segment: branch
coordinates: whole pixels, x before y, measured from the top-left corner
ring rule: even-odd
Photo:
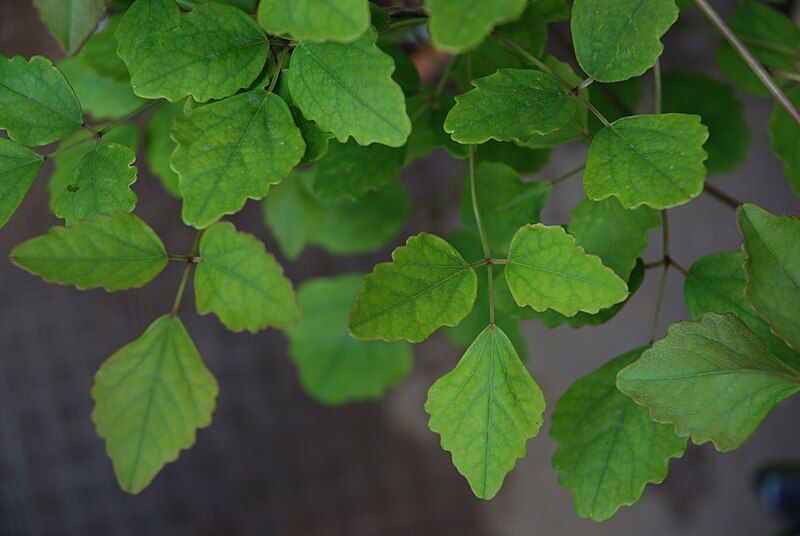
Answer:
[[[724,192],[720,190],[711,184],[705,183],[704,188],[704,192],[710,195],[719,201],[735,210],[744,203]]]

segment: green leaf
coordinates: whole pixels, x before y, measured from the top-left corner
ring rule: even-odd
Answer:
[[[0,229],[4,226],[18,208],[38,174],[44,160],[42,156],[33,151],[5,138],[0,137]]]
[[[572,210],[572,220],[566,230],[575,237],[576,242],[586,253],[599,256],[605,266],[610,267],[622,280],[627,280],[638,259],[643,253],[648,243],[648,232],[661,224],[660,214],[646,206],[631,210],[625,209],[614,197],[599,201],[593,201],[585,198]]]
[[[277,95],[258,89],[200,107],[189,114],[175,118],[172,135],[178,146],[171,158],[171,165],[179,176],[179,188],[184,201],[182,215],[185,223],[200,228],[206,227],[223,215],[238,212],[248,199],[259,199],[265,196],[270,185],[280,181],[299,163],[305,151],[305,144],[286,103]]]
[[[175,118],[181,115],[183,103],[165,103],[158,108],[151,118],[147,128],[145,140],[145,153],[150,169],[160,180],[165,189],[174,196],[179,197],[179,176],[172,168],[170,162],[171,155],[177,146],[170,134]]]
[[[115,81],[129,83],[130,77],[126,65],[116,53],[118,44],[115,34],[122,16],[118,15],[113,15],[107,18],[105,28],[93,35],[86,43],[78,55],[79,59],[99,75]]]
[[[748,327],[768,348],[774,355],[788,364],[796,368],[800,367],[800,354],[790,349],[783,340],[773,335],[768,324],[758,317],[750,304],[745,300],[744,291],[746,281],[742,268],[745,258],[743,254],[731,252],[715,254],[704,257],[693,263],[685,280],[684,291],[687,307],[693,320],[698,320],[704,314],[710,312],[722,314],[731,312]]]
[[[510,142],[499,142],[491,140],[474,147],[476,162],[501,163],[505,164],[522,174],[536,173],[548,163],[551,153],[550,149],[535,149]]]
[[[743,250],[746,256],[744,267],[747,280],[745,288],[745,296],[758,314],[762,318],[769,324],[773,332],[782,338],[795,350],[800,350],[800,247],[800,221],[797,217],[775,216],[752,204],[745,204],[738,209],[739,226],[744,237]]]
[[[597,133],[591,144],[584,178],[584,189],[589,198],[599,201],[614,195],[627,209],[645,205],[659,209],[669,208],[685,203],[702,192],[706,171],[704,164],[707,154],[702,147],[708,136],[708,130],[700,121],[699,115],[671,114],[639,115],[622,118]]]
[[[104,363],[96,374],[92,394],[95,404],[92,416],[98,434],[105,439],[107,452],[112,461],[120,488],[129,493],[138,493],[146,488],[165,464],[176,460],[181,450],[191,447],[195,443],[196,430],[209,426],[218,391],[216,380],[208,370],[180,319],[166,315],[153,322],[140,338],[121,348]]]
[[[135,153],[124,145],[112,143],[95,146],[88,154],[83,156],[71,173],[66,187],[56,201],[54,209],[56,216],[63,218],[68,226],[80,220],[89,219],[100,214],[112,214],[120,211],[131,212],[136,205],[137,197],[129,188],[137,179],[137,168],[130,165],[135,161]]]
[[[300,380],[304,390],[315,399],[323,403],[332,405],[379,398],[390,387],[405,379],[411,370],[413,353],[411,345],[405,342],[391,344],[381,341],[360,341],[350,336],[345,324],[348,313],[361,283],[361,276],[353,274],[327,278],[318,278],[305,283],[298,288],[298,296],[304,315],[299,323],[286,331],[289,342],[289,356],[298,368]]]
[[[413,342],[421,342],[440,327],[457,325],[471,310],[476,297],[477,283],[475,272],[453,247],[439,237],[426,233],[421,233],[409,238],[405,245],[394,250],[392,254],[392,262],[378,264],[372,273],[366,276],[348,321],[348,326],[354,337],[365,339],[381,339],[391,342],[403,339]]]
[[[268,327],[286,327],[296,323],[301,316],[291,283],[283,274],[283,270],[272,255],[266,252],[263,244],[253,235],[236,231],[235,227],[230,222],[218,222],[204,231],[200,244],[200,257],[195,276],[195,292],[197,309],[200,314],[215,313],[227,328],[237,332],[246,329],[253,334]]]
[[[770,144],[773,151],[780,157],[784,164],[784,173],[796,195],[800,196],[800,126],[781,106],[776,104],[773,110],[769,124]],[[787,96],[796,106],[800,108],[800,87],[794,87],[786,91]]]
[[[463,143],[482,143],[490,139],[501,141],[517,141],[524,144],[535,134],[547,134],[566,125],[574,115],[576,110],[575,99],[552,77],[540,71],[515,69],[503,69],[490,76],[473,81],[475,89],[456,97],[456,104],[448,115],[444,125],[445,131],[451,133],[454,140]]]
[[[131,74],[135,73],[144,62],[158,49],[160,37],[177,26],[180,14],[179,8],[175,0],[136,0],[124,14],[115,32],[115,36],[117,40],[117,54],[126,65]]]
[[[48,234],[31,239],[15,247],[10,254],[14,263],[30,272],[41,276],[48,282],[74,286],[81,290],[103,287],[110,292],[143,286],[161,272],[167,264],[167,255],[163,243],[149,226],[133,214],[121,213],[114,216],[99,216],[92,220],[82,221],[71,227],[52,227]]]
[[[677,434],[682,437],[690,436],[697,445],[711,440],[717,449],[724,452],[738,448],[755,430],[763,419],[776,404],[800,389],[800,373],[774,357],[750,330],[736,316],[708,313],[698,322],[681,322],[670,327],[666,338],[656,343],[638,361],[620,371],[617,381],[618,388],[638,403],[647,407],[652,418],[657,422],[674,424]]]
[[[411,130],[411,123],[405,111],[405,99],[401,88],[392,78],[394,64],[390,57],[380,50],[375,44],[377,32],[370,29],[366,34],[353,43],[343,44],[333,42],[319,43],[303,43],[296,47],[292,55],[288,80],[289,89],[294,103],[307,119],[313,120],[324,131],[333,133],[340,142],[346,142],[351,135],[361,146],[376,142],[394,147],[404,146]]]
[[[625,300],[628,295],[627,285],[610,269],[604,266],[598,257],[587,254],[563,228],[536,224],[522,226],[513,237],[505,270],[508,286],[518,306],[530,305],[536,312],[551,309],[566,316],[573,316],[579,311],[594,313]]]
[[[370,28],[370,11],[367,0],[261,0],[258,10],[258,22],[268,33],[284,35],[299,41],[316,41],[329,40],[345,42],[354,41]]]
[[[71,55],[80,49],[81,45],[88,39],[104,16],[104,0],[34,0],[34,4],[39,11],[42,19],[67,53]]]
[[[351,140],[344,144],[336,142],[331,145],[328,151],[318,164],[314,184],[314,189],[320,198],[333,201],[348,199],[357,200],[370,191],[377,190],[397,181],[405,161],[405,149],[376,144],[362,146]]]
[[[743,105],[736,97],[730,86],[706,76],[684,72],[674,72],[665,75],[663,81],[663,93],[662,108],[664,112],[680,112],[699,115],[702,119],[702,123],[708,127],[709,137],[703,148],[709,153],[706,163],[709,172],[718,172],[731,171],[745,160],[750,138],[747,125],[743,116]]]
[[[384,245],[403,228],[409,209],[409,201],[405,190],[398,184],[392,184],[380,190],[367,193],[357,201],[343,200],[332,202],[321,199],[312,189],[315,174],[313,170],[292,173],[277,186],[271,188],[264,202],[264,217],[285,255],[291,259],[296,259],[308,244],[318,245],[335,254],[351,254],[372,251]]]
[[[306,119],[292,101],[287,82],[288,74],[288,69],[284,69],[279,79],[275,91],[282,97],[289,107],[306,144],[306,150],[300,164],[306,164],[314,162],[322,158],[328,150],[330,141],[333,135],[327,132],[323,132],[314,122]]]
[[[436,148],[444,148],[452,158],[463,159],[467,157],[467,147],[456,142],[444,131],[443,125],[447,115],[455,103],[454,98],[450,95],[443,95],[431,100],[420,94],[407,98],[407,109],[412,121],[413,127],[406,146],[406,164],[426,156]]]
[[[75,56],[61,60],[58,66],[75,92],[85,112],[96,120],[117,119],[126,116],[141,106],[145,102],[134,94],[129,82],[120,82],[99,75]]]
[[[383,39],[379,39],[377,43],[380,49],[391,57],[395,64],[395,70],[392,76],[393,78],[403,90],[405,95],[410,96],[419,95],[421,83],[419,73],[413,59],[406,52],[400,43]]]
[[[49,195],[49,207],[54,212],[57,203],[71,182],[73,171],[84,157],[94,150],[110,143],[121,144],[136,152],[139,133],[138,128],[129,123],[122,123],[104,135],[101,141],[96,148],[89,140],[93,137],[86,132],[78,131],[60,142],[58,148],[58,154],[52,159],[54,163],[54,169],[48,184]],[[76,143],[82,140],[87,140],[83,143]]]
[[[600,82],[617,82],[641,75],[655,64],[664,49],[660,39],[677,19],[679,11],[673,0],[575,0],[572,9],[571,28],[576,57],[583,71]]]
[[[224,98],[243,88],[247,88],[260,74],[265,64],[269,50],[269,45],[263,33],[254,20],[240,9],[215,3],[198,5],[190,12],[180,15],[177,27],[160,35],[158,47],[135,65],[131,79],[135,94],[145,98],[166,98],[174,103],[190,94],[198,102]]]
[[[10,138],[23,145],[30,146],[45,145],[68,135],[83,123],[81,107],[75,94],[64,76],[48,59],[41,56],[33,56],[28,63],[20,56],[9,59],[0,55],[0,127],[7,130]]]
[[[552,461],[553,467],[559,471],[559,483],[571,490],[576,511],[579,515],[599,521],[611,518],[621,506],[633,504],[640,500],[648,483],[660,483],[667,477],[669,458],[682,456],[686,447],[686,439],[677,437],[672,427],[654,422],[650,418],[646,409],[616,390],[616,378],[619,371],[640,357],[643,348],[619,356],[597,370],[573,383],[557,403],[552,419],[551,436],[559,445]]]
[[[429,21],[429,28],[432,40],[437,49],[453,53],[462,53],[475,47],[482,42],[485,37],[490,34],[495,25],[518,18],[523,12],[527,4],[527,0],[495,0],[488,2],[477,0],[425,0],[425,6],[430,16]]]
[[[526,441],[537,435],[542,425],[542,414],[545,409],[544,394],[521,362],[510,340],[501,329],[495,326],[488,326],[476,339],[453,370],[435,382],[429,391],[425,409],[430,414],[429,429],[441,435],[442,448],[452,453],[453,463],[460,473],[467,479],[474,494],[481,499],[491,499],[498,492],[507,473],[512,470],[518,459],[526,456]]]
[[[501,258],[506,256],[512,238],[519,228],[527,223],[537,223],[551,191],[551,183],[544,181],[536,181],[524,183],[513,169],[504,164],[481,163],[477,166],[475,177],[478,209],[482,218],[491,256]],[[461,217],[466,226],[477,232],[470,188],[466,186],[462,189],[461,204]]]

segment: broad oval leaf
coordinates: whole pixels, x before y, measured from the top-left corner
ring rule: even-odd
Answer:
[[[368,145],[375,142],[395,147],[404,145],[411,131],[411,124],[405,110],[405,98],[401,88],[392,78],[395,62],[375,45],[377,34],[376,30],[369,30],[366,34],[354,42],[346,44],[332,42],[318,43],[302,43],[294,49],[289,70],[288,83],[293,103],[299,108],[305,117],[315,122],[324,131],[333,133],[338,140],[344,143],[352,136],[360,145]]]
[[[82,221],[70,227],[52,227],[48,234],[31,239],[15,247],[10,254],[14,263],[30,272],[41,276],[48,282],[73,285],[82,290],[102,287],[110,291],[114,291],[143,286],[163,270],[168,261],[164,245],[152,229],[134,214],[121,213],[114,216],[99,216],[92,220]]]
[[[222,216],[240,211],[247,199],[260,199],[266,195],[269,187],[284,178],[301,159],[305,151],[305,144],[286,103],[277,95],[258,89],[200,107],[189,114],[176,117],[171,135],[178,145],[171,158],[172,168],[179,174],[179,189],[184,201],[182,215],[184,222],[198,228],[205,228]]]
[[[763,419],[776,404],[800,389],[800,373],[773,356],[758,338],[736,316],[708,313],[698,322],[680,322],[669,327],[667,337],[656,343],[637,361],[619,372],[617,383],[618,389],[648,409],[651,416],[657,422],[674,424],[677,434],[682,437],[691,436],[694,443],[701,444],[710,440],[719,451],[726,452],[739,447],[755,430]]]
[[[197,5],[192,11],[181,15],[175,28],[158,37],[159,46],[136,65],[131,78],[131,83],[136,94],[145,98],[165,98],[173,102],[190,95],[198,102],[224,98],[249,85],[258,77],[264,67],[269,50],[268,41],[256,22],[240,9],[215,3]]]
[[[543,422],[542,415],[545,409],[544,394],[525,368],[509,339],[499,327],[490,325],[478,336],[452,371],[436,381],[429,390],[425,410],[430,414],[429,429],[441,435],[441,448],[452,453],[453,464],[468,481],[474,494],[481,499],[491,499],[499,490],[507,474],[516,465],[516,460],[525,456],[527,441],[538,434]]]
[[[43,157],[35,152],[8,139],[0,137],[0,229],[6,224],[21,203],[38,174],[43,162]]]
[[[344,42],[354,41],[370,28],[370,11],[367,0],[261,0],[258,9],[258,22],[269,34],[284,34],[299,41],[313,41],[328,40]]]
[[[240,232],[229,222],[218,222],[204,232],[200,242],[199,252],[201,260],[197,265],[194,284],[197,310],[200,314],[215,313],[227,328],[233,331],[247,330],[253,333],[268,327],[286,327],[294,324],[300,319],[300,312],[291,283],[283,274],[283,270],[273,256],[266,252],[264,244],[252,235]]]
[[[118,43],[116,53],[126,65],[131,74],[137,71],[140,65],[152,55],[159,48],[159,38],[164,34],[177,26],[180,14],[180,10],[175,0],[136,0],[125,13],[117,27],[115,34]]]
[[[36,146],[45,145],[64,137],[72,132],[83,123],[81,106],[74,92],[64,76],[48,59],[41,56],[34,56],[27,63],[20,55],[10,59],[0,55],[0,127],[7,130],[10,138],[25,146]]]
[[[71,225],[79,220],[90,219],[100,214],[111,214],[122,211],[131,212],[135,206],[137,197],[130,188],[137,178],[137,168],[130,165],[135,161],[135,153],[128,147],[115,143],[96,145],[81,159],[71,173],[66,187],[55,202],[54,211],[57,217],[64,218],[67,225]]]
[[[122,17],[120,14],[112,14],[106,20],[103,28],[91,36],[77,56],[80,60],[97,74],[107,79],[129,85],[130,77],[126,65],[116,53],[118,43],[115,34]]]
[[[795,350],[800,350],[800,246],[800,221],[797,217],[775,216],[752,204],[746,204],[738,209],[739,226],[744,237],[743,250],[746,256],[744,268],[747,279],[745,295],[755,310],[771,327],[774,333],[781,337]]]
[[[367,146],[361,146],[352,139],[345,144],[334,142],[318,164],[314,182],[314,189],[320,198],[331,201],[346,199],[357,200],[370,191],[377,190],[397,181],[405,161],[405,148],[395,148],[375,143]]]
[[[77,96],[84,111],[95,120],[120,119],[137,110],[145,101],[134,94],[128,81],[120,81],[101,76],[83,62],[78,57],[68,57],[57,64],[58,68],[64,75]],[[112,130],[104,136],[104,140],[114,131]]]
[[[352,274],[334,277],[314,279],[301,285],[298,290],[298,296],[303,312],[303,317],[298,324],[286,331],[289,342],[289,356],[298,368],[300,381],[305,391],[315,399],[325,404],[338,404],[379,398],[387,389],[403,380],[411,372],[413,354],[411,345],[405,342],[391,344],[383,341],[361,341],[353,338],[347,331],[346,319],[361,283],[361,275]]]
[[[502,69],[493,74],[473,81],[475,89],[456,97],[456,104],[450,111],[444,124],[445,131],[451,133],[454,140],[461,143],[479,144],[491,139],[502,141],[516,141],[525,144],[535,135],[547,134],[565,126],[576,113],[576,99],[568,94],[561,84],[548,74],[536,70]]]
[[[581,67],[588,75],[601,82],[616,82],[639,76],[655,64],[664,49],[660,39],[677,19],[679,11],[674,0],[576,0],[572,7],[571,28],[576,57]]]
[[[425,6],[430,16],[429,25],[432,41],[438,49],[453,53],[462,53],[480,44],[486,36],[490,34],[495,25],[518,18],[524,12],[528,0],[493,0],[488,2],[483,0],[425,0]]]
[[[768,128],[770,136],[770,144],[773,151],[783,162],[785,176],[796,195],[800,196],[800,126],[781,106],[776,104],[773,110]],[[786,94],[796,107],[800,108],[800,87],[787,89]]]
[[[104,0],[33,0],[34,4],[40,12],[40,16],[68,55],[75,53],[92,34],[104,15]]]
[[[706,169],[703,163],[708,156],[702,146],[708,137],[708,129],[702,124],[699,115],[667,114],[629,116],[616,121],[596,134],[591,144],[584,177],[584,189],[589,199],[600,200],[614,196],[627,208],[635,208],[644,205],[659,209],[670,208],[687,202],[701,193],[706,175]]]
[[[453,326],[459,323],[471,310],[476,297],[477,279],[473,269],[452,246],[439,237],[426,233],[421,233],[409,238],[405,245],[394,250],[392,254],[392,262],[378,264],[372,273],[366,276],[348,321],[348,326],[354,337],[365,339],[381,339],[392,342],[404,339],[413,342],[421,342],[441,326]]]
[[[633,504],[640,500],[648,483],[660,483],[667,477],[669,458],[682,456],[686,447],[686,439],[676,436],[673,427],[654,422],[644,407],[640,406],[619,391],[616,386],[616,378],[619,371],[640,357],[644,349],[640,348],[617,357],[595,371],[572,384],[557,403],[552,419],[551,436],[559,445],[552,459],[553,467],[559,471],[559,483],[571,490],[576,511],[579,515],[600,521],[610,518],[621,506]]]
[[[521,227],[512,239],[505,271],[508,286],[515,301],[520,307],[528,305],[538,312],[551,309],[565,316],[573,316],[580,311],[592,314],[625,300],[628,295],[627,284],[609,268],[603,265],[598,257],[587,254],[563,228],[535,224]]]
[[[216,381],[205,365],[189,335],[179,318],[166,315],[154,321],[138,339],[121,348],[104,363],[96,374],[92,394],[95,404],[92,416],[98,434],[105,439],[107,453],[112,460],[119,485],[124,491],[135,494],[146,488],[165,464],[176,460],[181,450],[189,448],[194,444],[197,429],[206,427],[210,424],[218,389]]]

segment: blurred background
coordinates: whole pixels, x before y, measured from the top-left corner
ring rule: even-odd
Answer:
[[[303,394],[281,333],[272,330],[255,335],[228,333],[214,316],[198,317],[188,295],[181,316],[221,389],[211,427],[198,432],[196,445],[163,470],[151,486],[136,497],[121,492],[90,418],[92,374],[111,353],[136,337],[171,305],[182,267],[175,263],[146,288],[112,294],[51,285],[12,266],[7,256],[13,246],[59,223],[46,206],[49,163],[19,210],[0,234],[0,422],[0,534],[485,534],[489,535],[780,534],[786,521],[761,503],[754,483],[757,470],[769,462],[800,462],[800,398],[794,397],[777,407],[743,448],[724,455],[709,446],[690,446],[683,458],[672,461],[666,483],[647,487],[643,501],[601,524],[576,517],[569,492],[560,486],[549,461],[556,447],[549,437],[549,417],[555,402],[574,380],[649,339],[660,273],[652,269],[641,289],[619,315],[606,325],[575,330],[565,325],[552,331],[533,321],[523,325],[529,351],[528,366],[546,394],[550,406],[541,435],[528,443],[528,456],[517,464],[498,496],[491,502],[476,500],[427,425],[423,407],[429,385],[452,368],[462,353],[438,334],[417,347],[413,374],[381,401],[325,408]],[[281,259],[295,285],[311,277],[369,270],[410,234],[423,230],[444,234],[458,227],[458,195],[451,196],[442,218],[429,217],[439,193],[464,165],[439,152],[405,170],[402,179],[417,206],[405,230],[385,249],[373,255],[342,258],[309,248],[294,263]],[[781,162],[770,152],[766,128],[773,102],[742,95],[751,137],[747,161],[732,174],[711,176],[710,181],[724,191],[776,213],[798,214],[800,206],[783,177]],[[684,266],[711,252],[739,250],[741,240],[732,209],[703,194],[690,204],[670,211],[673,256]],[[63,54],[28,0],[0,0],[0,54],[60,58]],[[719,39],[698,12],[688,12],[667,36],[662,64],[666,73],[675,68],[720,75],[712,59]],[[171,251],[184,251],[192,241],[194,232],[181,224],[179,201],[165,193],[141,159],[139,169],[137,213],[157,231]],[[556,186],[542,218],[546,224],[564,223],[581,196],[580,175]],[[554,178],[585,161],[586,146],[574,143],[558,149],[537,177]],[[669,324],[687,317],[679,272],[669,277],[659,336]],[[264,226],[259,204],[251,202],[233,220],[239,228],[258,235],[280,259],[279,250]],[[645,259],[661,258],[660,231],[656,230]],[[714,2],[723,15],[730,14],[734,1]],[[571,61],[565,50],[551,49],[562,60]],[[569,25],[561,23],[555,30],[568,37]],[[646,75],[642,89],[650,92]]]

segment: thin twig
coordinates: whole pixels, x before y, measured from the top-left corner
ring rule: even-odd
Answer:
[[[576,175],[586,168],[586,164],[585,163],[565,173],[550,181],[553,186],[572,177]]]
[[[704,183],[704,192],[708,194],[724,204],[734,209],[735,210],[739,208],[743,203],[730,195],[720,190],[716,187],[708,183]]]
[[[182,300],[192,267],[196,264],[197,255],[199,250],[199,245],[203,232],[202,230],[196,233],[190,255],[185,262],[186,262],[179,286],[176,297],[169,315],[171,319],[177,316]]]
[[[651,346],[654,342],[663,303],[665,288],[670,266],[672,262],[670,255],[670,240],[668,215],[666,210],[661,210],[662,220],[662,261],[663,269],[659,287],[649,342]]]
[[[660,61],[657,59],[653,67],[654,99],[653,106],[654,114],[660,114],[662,109],[662,79],[661,74]]]
[[[776,100],[799,125],[800,123],[800,113],[794,105],[776,83],[763,66],[752,54],[713,8],[706,0],[694,0],[696,4],[709,20],[717,29],[740,56],[748,66],[761,81]]]

